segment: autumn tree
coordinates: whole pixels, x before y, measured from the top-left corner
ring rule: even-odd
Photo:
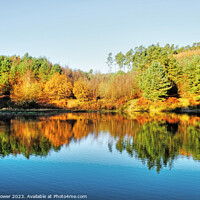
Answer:
[[[42,88],[40,84],[35,80],[34,75],[34,74],[29,70],[21,76],[18,81],[13,87],[13,92],[12,90],[11,98],[16,102],[33,102],[31,101],[37,102],[40,98],[42,94]]]
[[[58,100],[65,99],[70,97],[72,93],[72,86],[71,82],[69,82],[65,75],[60,75],[59,73],[55,73],[51,78],[50,80],[46,82],[45,86],[44,91],[48,99],[54,100]]]
[[[99,83],[99,93],[102,98],[111,99],[111,100],[115,100],[126,97],[127,98],[131,99],[133,95],[137,96],[139,90],[136,83],[135,78],[136,73],[131,72],[127,73],[121,71],[116,74],[112,75],[106,79],[105,79]]]
[[[100,94],[99,93],[99,88],[98,90],[99,85],[103,78],[103,75],[99,73],[95,73],[97,74],[93,74],[95,75],[93,76],[92,77],[87,83],[88,83],[89,90],[90,88],[91,96],[96,99]]]
[[[90,96],[90,93],[89,88],[86,82],[86,81],[80,79],[74,83],[74,86],[73,91],[74,95],[77,99],[84,100],[88,100]]]

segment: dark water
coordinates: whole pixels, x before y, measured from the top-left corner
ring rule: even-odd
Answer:
[[[14,195],[12,194],[24,195],[25,199],[28,195],[87,195],[87,199],[160,199],[164,200],[169,199],[200,199],[200,118],[195,116],[179,115],[158,115],[151,116],[147,114],[138,114],[130,118],[118,115],[108,114],[96,114],[92,113],[72,114],[71,113],[48,117],[19,116],[12,117],[0,116],[0,200],[3,195]],[[61,197],[53,196],[48,199],[61,199]],[[13,196],[16,198],[21,196]]]

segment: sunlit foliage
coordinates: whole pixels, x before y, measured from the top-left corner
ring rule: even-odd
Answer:
[[[44,92],[45,90],[45,95],[50,99],[56,99],[58,100],[65,99],[71,96],[72,92],[72,86],[71,82],[68,81],[66,76],[64,75],[60,75],[59,73],[55,73],[51,78],[50,80],[46,82]]]
[[[34,77],[34,75],[29,69],[27,72],[22,75],[19,79],[16,84],[13,85],[13,90],[11,96],[14,100],[16,102],[24,102],[24,101],[28,102],[35,101],[35,102],[41,98],[42,92],[42,88],[40,84],[41,83],[38,83]]]
[[[74,83],[74,86],[73,91],[74,95],[77,99],[84,100],[88,100],[90,96],[90,93],[89,88],[87,84],[84,80],[79,79],[79,80]]]
[[[147,47],[143,46],[132,48],[124,53],[121,51],[114,56],[110,51],[106,62],[108,66],[108,73],[104,74],[90,70],[87,73],[80,70],[74,70],[67,67],[62,67],[58,64],[51,64],[46,58],[42,57],[38,58],[32,57],[27,53],[23,56],[0,56],[0,93],[1,97],[8,96],[11,100],[11,104],[7,103],[0,105],[1,109],[5,105],[10,105],[14,107],[20,104],[23,108],[23,100],[27,103],[35,102],[39,105],[44,106],[50,106],[56,104],[57,107],[67,108],[67,101],[70,99],[78,99],[77,101],[86,103],[81,105],[84,109],[115,109],[117,105],[121,106],[128,101],[142,96],[146,99],[156,103],[171,98],[185,98],[190,102],[194,101],[193,105],[197,106],[200,99],[200,59],[199,57],[200,43],[194,43],[192,46],[180,47],[173,45],[167,44],[163,47],[158,44],[154,45],[153,44]],[[77,110],[81,106],[78,104]]]

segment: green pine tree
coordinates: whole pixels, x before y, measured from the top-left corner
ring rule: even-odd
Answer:
[[[188,63],[186,70],[186,71],[188,75],[188,85],[189,89],[188,87],[190,93],[197,95],[196,98],[196,100],[200,100],[200,56],[196,55],[197,56],[194,56],[192,60]]]
[[[151,100],[155,101],[160,100],[166,97],[167,96],[167,92],[171,89],[171,84],[168,78],[162,65],[157,61],[155,61],[148,67],[142,75],[140,83],[140,87],[143,93],[143,96],[148,99]]]

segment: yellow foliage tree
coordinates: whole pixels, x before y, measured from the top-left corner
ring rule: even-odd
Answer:
[[[40,84],[35,80],[34,76],[31,71],[27,71],[18,81],[13,87],[13,91],[11,97],[14,101],[19,101],[17,102],[26,101],[36,101],[40,99],[42,92],[42,88]]]
[[[88,100],[90,95],[89,87],[88,86],[86,82],[82,80],[79,80],[75,82],[74,85],[73,91],[74,95],[77,99],[84,100]]]
[[[70,83],[65,75],[60,75],[59,73],[55,73],[47,83],[46,82],[45,88],[44,90],[46,95],[48,99],[54,100],[58,100],[65,99],[71,96],[72,92],[72,86],[71,81]]]

